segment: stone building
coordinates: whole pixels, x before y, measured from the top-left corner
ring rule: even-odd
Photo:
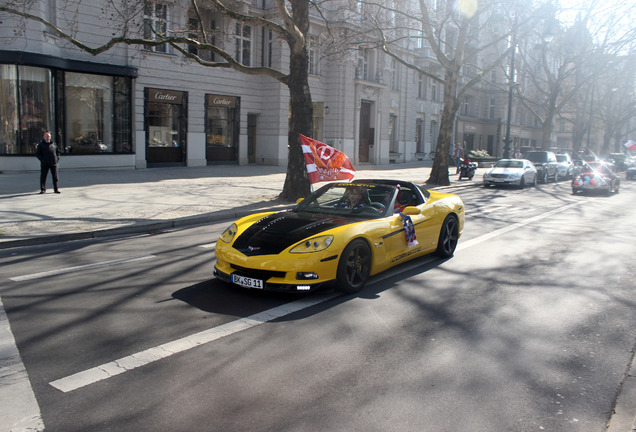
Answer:
[[[63,168],[147,168],[163,166],[202,166],[220,164],[250,164],[287,165],[288,89],[271,77],[245,74],[229,69],[206,67],[185,58],[171,45],[117,45],[95,56],[77,48],[39,22],[22,19],[3,13],[0,39],[0,171],[37,170],[38,163],[33,154],[44,130],[49,130],[64,150]],[[321,35],[325,30],[320,20],[313,19],[310,32],[310,84],[314,107],[314,137],[345,152],[355,164],[400,163],[428,159],[435,148],[441,114],[443,86],[394,61],[377,49],[362,46],[345,57],[323,57]],[[466,97],[456,120],[454,142],[462,143],[465,149],[483,149],[493,156],[501,156],[507,92],[485,81]],[[214,43],[225,48],[247,66],[269,66],[285,71],[288,48],[268,29],[235,21],[212,10],[201,10],[203,26],[214,35]],[[90,47],[99,46],[112,36],[116,12],[96,0],[80,2],[75,11],[60,9],[61,0],[39,0],[34,13],[63,29],[71,28],[74,36]],[[183,32],[194,38],[198,38],[197,22],[187,0],[149,0],[127,24],[136,28],[147,38],[153,38],[154,32]],[[511,133],[517,146],[531,146],[536,143],[536,127],[517,122]],[[275,6],[265,1],[240,4],[244,12],[268,18]],[[435,61],[425,47],[414,47],[409,53],[420,65],[433,65]],[[493,72],[492,80],[505,85],[504,75]],[[207,52],[207,60],[220,60]]]

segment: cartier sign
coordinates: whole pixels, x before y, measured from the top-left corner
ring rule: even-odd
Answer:
[[[215,95],[207,94],[207,103],[209,107],[215,107],[236,108],[236,103],[237,97],[219,95]]]
[[[175,104],[183,104],[183,92],[175,91],[160,89],[149,89],[148,93],[149,95],[149,100],[152,102],[159,102]]]

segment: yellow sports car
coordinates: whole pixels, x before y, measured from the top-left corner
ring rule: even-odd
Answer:
[[[226,229],[216,243],[216,262],[213,274],[221,280],[248,288],[292,292],[303,292],[315,290],[326,285],[334,285],[342,291],[351,293],[361,290],[369,277],[408,260],[434,252],[445,259],[453,255],[464,224],[464,204],[456,195],[421,189],[412,183],[395,180],[357,180],[350,183],[330,183],[318,189],[289,210],[256,214],[242,218]]]

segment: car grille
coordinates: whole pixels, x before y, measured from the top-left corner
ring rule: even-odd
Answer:
[[[506,174],[491,174],[491,177],[496,178],[506,178],[509,176]]]
[[[285,272],[275,271],[271,271],[256,269],[251,269],[239,266],[232,264],[231,267],[235,270],[238,275],[265,280],[273,277],[284,278],[285,276]]]

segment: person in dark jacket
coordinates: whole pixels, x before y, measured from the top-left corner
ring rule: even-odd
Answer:
[[[59,194],[60,192],[58,188],[58,164],[60,157],[60,151],[58,145],[51,140],[51,135],[49,131],[45,131],[43,135],[42,141],[38,144],[36,152],[36,157],[40,160],[41,166],[40,184],[41,190],[40,194],[44,194],[46,191],[46,181],[49,170],[51,172],[52,180],[53,182],[54,192]]]

